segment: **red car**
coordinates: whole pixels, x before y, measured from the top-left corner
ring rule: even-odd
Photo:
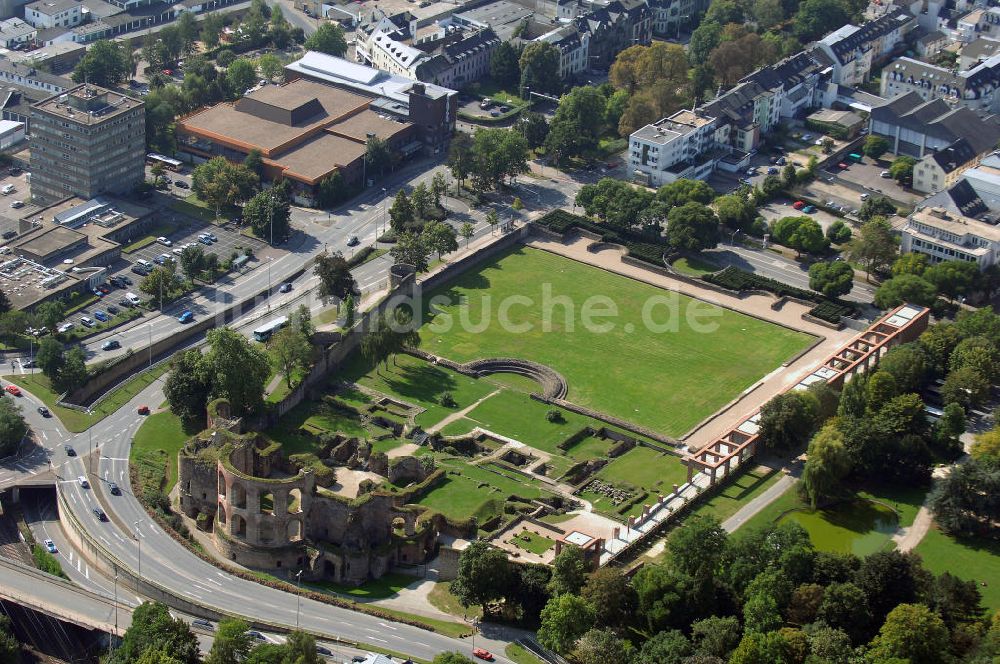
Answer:
[[[20,397],[22,393],[20,389],[15,385],[9,385],[4,388],[6,392],[11,393],[9,394]]]
[[[797,210],[801,210],[805,205],[804,201],[799,200],[793,203],[793,208]]]
[[[480,648],[473,648],[473,655],[478,658],[487,661],[494,661],[494,655],[487,650]]]
[[[841,162],[836,165],[841,169],[845,171],[848,167],[847,163]]]
[[[149,415],[150,413],[150,409],[147,405],[143,405],[139,407],[138,406],[138,411],[137,411],[139,415]]]

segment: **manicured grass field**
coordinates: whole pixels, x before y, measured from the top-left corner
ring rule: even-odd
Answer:
[[[695,257],[681,257],[671,263],[671,267],[681,274],[694,277],[699,277],[706,274],[718,271],[720,268],[715,264],[703,259]]]
[[[649,490],[671,491],[674,483],[681,484],[686,481],[687,471],[680,457],[662,453],[644,446],[637,446],[625,454],[614,459],[597,473],[597,477],[619,484],[629,484]]]
[[[425,324],[420,331],[423,349],[460,362],[489,357],[523,357],[551,366],[568,380],[570,400],[672,435],[681,435],[768,372],[811,344],[813,337],[700,302],[532,248],[519,248],[425,297]],[[584,329],[581,312],[586,299],[597,294],[611,299],[620,316],[594,320],[614,326],[605,333]],[[498,321],[504,299],[516,295],[530,297],[532,305],[521,303],[502,309],[511,326],[532,327],[519,334],[505,329]],[[674,304],[654,306],[650,316],[656,324],[676,323],[668,332],[653,331],[643,323],[642,310],[655,297]],[[711,314],[700,318],[700,325],[713,324],[715,332],[697,331],[685,315],[693,311]],[[434,325],[428,325],[428,310],[433,296],[444,296],[451,304],[435,307]],[[449,331],[441,330],[449,314],[453,323]],[[551,304],[555,298],[568,299],[571,305]],[[543,310],[549,309],[548,324],[543,323]]]
[[[177,455],[187,439],[196,433],[197,426],[192,429],[186,429],[180,418],[168,411],[149,415],[136,432],[130,451],[131,460],[138,464],[140,480],[143,484],[143,490],[162,489],[164,493],[169,493],[177,480]],[[163,482],[164,465],[166,469],[165,482],[159,487],[155,486],[159,481]]]
[[[377,579],[370,580],[360,586],[347,586],[327,581],[313,583],[316,587],[359,599],[377,600],[394,596],[402,589],[416,582],[418,578],[413,576],[394,572],[390,572]]]
[[[526,649],[518,643],[510,643],[505,648],[505,656],[516,664],[544,664],[542,660]]]
[[[446,480],[417,502],[421,505],[434,509],[451,518],[462,520],[476,515],[481,523],[498,513],[503,507],[504,501],[508,496],[515,495],[530,499],[537,498],[548,494],[524,478],[515,479],[506,475],[501,475],[479,467],[453,461],[439,464],[449,470]]]
[[[330,407],[322,402],[304,401],[281,418],[276,426],[267,431],[267,435],[282,444],[285,455],[316,451],[312,436],[300,433],[299,429],[303,427],[332,432],[341,432],[349,436],[367,437],[368,433],[359,420]]]
[[[517,547],[537,555],[542,555],[555,545],[555,541],[549,538],[527,531],[523,531],[515,536],[512,536],[508,541]]]
[[[734,514],[743,506],[761,494],[777,481],[782,475],[777,471],[760,468],[754,468],[740,475],[735,479],[720,492],[697,506],[692,513],[714,517],[722,523]]]
[[[428,594],[428,602],[436,608],[446,613],[459,617],[473,616],[478,617],[482,617],[482,607],[479,605],[473,605],[469,607],[463,607],[456,596],[450,592],[451,582],[437,582]]]
[[[914,550],[921,556],[926,567],[937,575],[947,571],[962,579],[975,581],[982,596],[982,604],[992,611],[1000,610],[1000,543],[974,539],[956,539],[932,527]]]

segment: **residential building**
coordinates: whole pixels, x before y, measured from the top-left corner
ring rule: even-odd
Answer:
[[[25,140],[26,123],[10,120],[0,120],[0,149],[5,151]]]
[[[455,90],[389,73],[322,53],[309,51],[299,60],[285,66],[286,79],[290,81],[302,78],[326,84],[367,97],[371,102],[371,108],[380,114],[393,119],[411,123],[415,127],[416,137],[426,154],[435,154],[446,148],[455,129],[457,114],[457,94]]]
[[[0,110],[2,110],[2,119],[21,123],[25,125],[26,132],[30,132],[31,105],[49,96],[33,89],[8,84],[0,88]]]
[[[828,34],[816,43],[816,48],[822,50],[833,62],[832,81],[840,85],[855,87],[867,81],[874,65],[889,57],[903,41],[907,34],[917,26],[916,19],[903,9],[897,8],[882,16],[859,26],[848,24]]]
[[[36,68],[29,63],[20,64],[0,57],[0,84],[11,84],[40,91],[49,95],[64,92],[75,85],[70,78],[49,73]]]
[[[925,199],[907,219],[901,231],[901,253],[921,253],[927,255],[932,263],[953,260],[963,260],[976,263],[981,270],[996,264],[1000,253],[1000,200],[993,194],[977,190],[978,183],[968,178],[962,178],[954,185]],[[992,166],[982,175],[995,186],[1000,183],[1000,170]],[[968,174],[980,169],[971,169]]]
[[[882,69],[881,91],[882,97],[891,98],[909,92],[915,92],[925,100],[942,99],[952,104],[960,105],[975,111],[993,113],[1000,112],[1000,94],[995,93],[1000,86],[1000,51],[965,70],[957,72],[902,56]]]
[[[380,113],[372,98],[310,80],[298,79],[280,86],[263,86],[233,103],[223,103],[198,111],[179,120],[176,131],[179,151],[197,163],[218,156],[241,162],[251,150],[258,150],[263,157],[264,179],[271,181],[279,179],[291,183],[294,199],[311,205],[322,181],[338,171],[349,186],[361,186],[367,177],[365,159],[367,141],[374,137],[384,140],[392,153],[405,158],[421,151],[421,146],[416,137],[418,129],[411,123]]]
[[[45,46],[29,51],[10,51],[4,55],[9,61],[37,68],[41,68],[52,74],[64,74],[72,70],[86,52],[86,46],[69,41]]]
[[[1000,38],[993,38],[981,37],[961,47],[959,54],[958,67],[959,71],[964,71],[969,70],[993,56],[1000,53]]]
[[[10,49],[17,48],[21,45],[33,42],[37,34],[37,29],[33,26],[18,18],[10,18],[0,22],[0,46]]]
[[[706,0],[651,0],[649,3],[652,31],[654,35],[665,38],[678,37],[682,28],[687,28],[706,12],[710,3]]]
[[[76,0],[37,0],[25,6],[25,20],[37,28],[74,27],[83,22],[83,3]]]
[[[454,24],[482,28],[490,28],[497,34],[501,41],[511,41],[522,26],[534,16],[535,10],[509,0],[494,0],[494,1],[455,13],[451,18]]]
[[[978,164],[981,157],[965,138],[960,138],[946,148],[926,155],[915,164],[913,169],[912,188],[916,191],[928,194],[934,193],[951,187],[957,182],[965,170]]]
[[[649,186],[658,187],[682,178],[705,179],[714,169],[715,165],[710,155],[718,143],[729,142],[725,139],[717,140],[715,134],[719,128],[718,119],[692,110],[681,110],[667,118],[637,130],[630,136],[629,153],[629,162],[633,175]]]
[[[586,69],[608,70],[620,51],[634,45],[648,45],[652,38],[652,16],[646,0],[612,0],[604,5],[594,5],[592,11],[581,15],[575,21],[580,34],[589,34],[589,42]]]
[[[934,30],[918,37],[914,42],[914,47],[918,55],[924,58],[931,58],[935,56],[947,47],[950,42],[949,38],[942,32],[938,30]]]
[[[916,93],[910,92],[872,108],[870,119],[870,131],[872,135],[881,136],[890,141],[890,152],[920,158],[927,154],[943,150],[961,138],[965,138],[977,155],[984,154],[994,148],[1000,138],[1000,118],[991,115],[983,117],[965,107],[953,107],[940,99],[925,101]]]
[[[590,33],[581,31],[575,23],[556,28],[538,37],[533,41],[546,42],[554,46],[560,53],[559,76],[564,80],[569,79],[589,69],[589,55]]]
[[[90,199],[102,193],[128,194],[144,179],[145,135],[145,107],[142,101],[97,86],[82,84],[36,103],[31,110],[31,189],[33,199],[52,201],[74,195]]]

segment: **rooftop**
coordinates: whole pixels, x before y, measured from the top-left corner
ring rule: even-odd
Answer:
[[[297,146],[293,149],[272,160],[287,170],[286,175],[313,182],[320,180],[340,167],[351,163],[365,154],[366,150],[365,144],[347,139],[330,133],[324,133],[319,136]]]
[[[92,85],[80,84],[61,93],[52,96],[39,102],[33,106],[33,111],[38,111],[68,119],[77,124],[92,125],[100,124],[142,106],[143,102],[123,94]]]
[[[76,0],[37,0],[26,5],[25,10],[33,10],[39,13],[52,16],[61,12],[72,9],[75,7],[82,7],[82,4]]]
[[[352,62],[345,59],[308,50],[302,58],[286,66],[287,70],[300,75],[314,78],[373,97],[387,98],[398,104],[402,105],[400,109],[405,111],[409,103],[409,93],[415,85],[422,86],[426,95],[434,99],[457,94],[454,90],[427,83],[421,83],[403,76],[393,75],[381,70]]]

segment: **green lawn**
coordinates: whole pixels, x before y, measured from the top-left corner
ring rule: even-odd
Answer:
[[[177,454],[187,440],[197,432],[195,429],[186,429],[180,419],[172,413],[166,411],[149,415],[136,432],[130,452],[130,458],[137,463],[143,488],[154,490],[159,488],[169,494],[177,480]],[[164,476],[164,465],[167,471]],[[155,474],[158,469],[161,475]]]
[[[937,575],[947,571],[962,579],[975,581],[982,596],[982,603],[992,611],[1000,610],[1000,543],[974,539],[955,539],[932,526],[915,550],[922,558],[926,567]]]
[[[177,225],[169,222],[164,221],[158,224],[148,231],[146,235],[122,247],[122,253],[131,253],[156,242],[156,238],[160,236],[169,236],[177,230]]]
[[[722,522],[736,513],[739,509],[762,493],[781,478],[782,474],[775,470],[769,470],[762,468],[755,468],[740,475],[720,492],[709,499],[700,503],[691,513],[711,516]]]
[[[464,519],[474,516],[478,517],[480,523],[499,513],[507,497],[514,495],[530,499],[538,498],[548,494],[526,478],[499,475],[483,468],[465,464],[459,461],[447,461],[439,464],[449,470],[445,481],[419,500],[418,504],[434,509],[453,519]]]
[[[648,426],[669,435],[680,435],[812,342],[813,337],[653,287],[536,249],[518,248],[479,269],[459,277],[452,285],[435,290],[425,296],[425,322],[432,297],[443,296],[453,304],[435,307],[434,325],[425,324],[421,331],[422,349],[460,362],[489,357],[521,357],[552,366],[569,381],[569,400]],[[597,294],[608,297],[618,310],[619,317],[594,319],[597,323],[614,325],[608,333],[585,329],[580,314],[586,299]],[[651,309],[656,324],[677,323],[667,331],[647,329],[640,312],[653,297],[676,303],[677,314],[662,304]],[[714,331],[698,331],[688,321],[693,311],[710,313],[699,321],[713,326]],[[511,295],[529,296],[534,304],[498,308]],[[497,321],[502,310],[511,326],[531,327],[520,333],[504,330]],[[575,315],[567,315],[569,308],[552,301],[566,295]],[[472,323],[487,322],[481,332],[460,323],[463,319]],[[548,323],[543,325],[543,308],[550,311]],[[449,318],[453,324],[444,330]]]
[[[687,470],[679,456],[665,454],[644,446],[637,446],[625,454],[614,459],[597,473],[597,477],[619,484],[629,484],[652,491],[657,490],[665,493],[673,490],[673,483],[683,484],[687,477]]]
[[[153,382],[161,377],[169,368],[169,362],[163,362],[158,366],[134,375],[125,382],[120,384],[97,406],[91,410],[90,414],[56,405],[59,395],[54,392],[48,379],[43,374],[17,375],[4,376],[5,379],[18,385],[38,397],[63,424],[70,431],[76,433],[84,431],[120,408]]]
[[[671,267],[681,274],[693,277],[700,277],[704,275],[718,271],[720,267],[704,259],[696,257],[680,257],[671,264]]]
[[[374,600],[383,599],[394,596],[402,589],[420,580],[413,576],[394,572],[390,572],[377,579],[370,580],[358,587],[343,585],[327,581],[309,584],[318,588],[360,599]]]
[[[527,531],[523,531],[509,538],[508,541],[517,547],[524,550],[541,556],[555,545],[555,541],[549,538]]]
[[[322,402],[304,401],[280,419],[276,426],[266,432],[272,439],[282,444],[284,453],[288,455],[315,451],[313,435],[300,431],[300,427],[317,432],[321,430],[344,433],[349,436],[367,437],[368,433],[359,420]]]
[[[510,643],[505,648],[505,656],[516,664],[544,664],[544,662],[532,653],[517,643]]]
[[[428,602],[436,608],[446,613],[459,617],[473,616],[478,617],[482,617],[482,608],[479,604],[468,607],[463,607],[456,596],[450,592],[451,582],[437,582],[428,594]]]

